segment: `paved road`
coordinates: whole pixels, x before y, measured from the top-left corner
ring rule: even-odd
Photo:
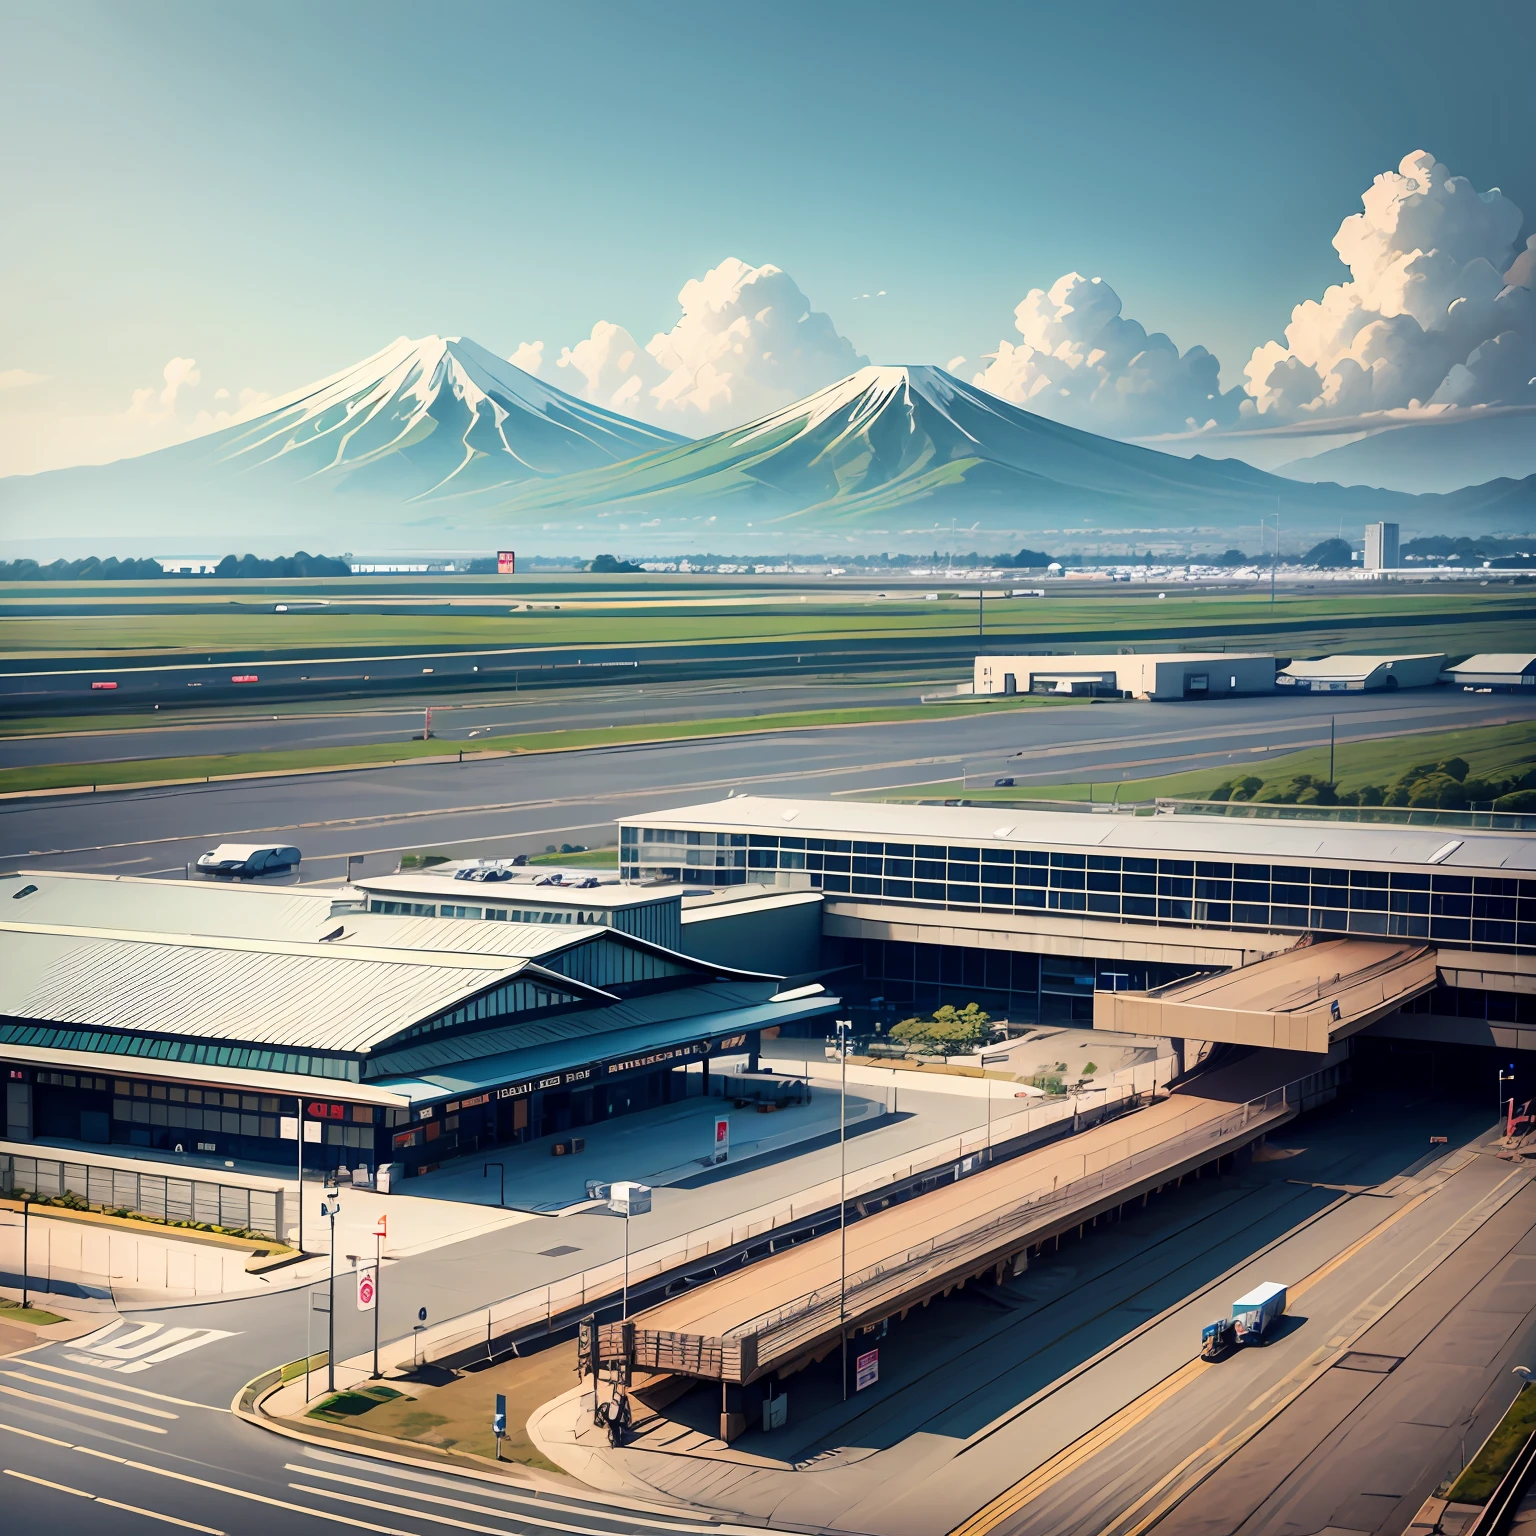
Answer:
[[[1225,701],[1080,706],[889,725],[840,728],[473,762],[8,802],[0,806],[0,868],[36,865],[130,874],[173,873],[218,840],[281,836],[303,848],[306,880],[343,875],[348,855],[364,855],[366,873],[393,868],[400,850],[443,847],[511,855],[566,841],[596,845],[613,840],[613,817],[719,798],[728,791],[813,797],[960,779],[983,785],[1005,772],[1022,784],[1069,780],[1105,785],[1162,771],[1259,765],[1274,753],[1327,744],[1330,717],[1341,741],[1533,718],[1536,704],[1519,697],[1438,691],[1344,696],[1336,700],[1270,697]]]
[[[257,714],[232,708],[221,717],[187,719],[173,714],[149,727],[116,727],[109,715],[94,729],[0,737],[0,767],[312,748],[408,741],[423,729],[424,705],[431,703],[433,734],[447,743],[462,743],[486,735],[705,718],[740,718],[813,709],[866,707],[873,704],[909,705],[955,681],[956,668],[945,678],[926,675],[885,686],[862,679],[785,679],[552,689],[523,694],[453,695],[441,700],[383,700],[365,705],[301,708],[290,706]]]

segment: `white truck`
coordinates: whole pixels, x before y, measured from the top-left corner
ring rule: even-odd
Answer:
[[[1284,1283],[1265,1282],[1232,1302],[1230,1318],[1221,1318],[1203,1328],[1201,1357],[1212,1360],[1222,1358],[1233,1346],[1266,1343],[1286,1310],[1287,1289]]]

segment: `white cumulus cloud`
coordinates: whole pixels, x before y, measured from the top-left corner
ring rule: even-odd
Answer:
[[[47,376],[18,368],[0,371],[0,390],[20,388],[43,382]]]
[[[1516,246],[1522,212],[1496,188],[1483,193],[1422,150],[1404,157],[1396,171],[1379,175],[1362,197],[1362,212],[1344,219],[1333,242],[1351,278],[1296,306],[1284,337],[1256,349],[1246,367],[1248,416],[1276,423],[1432,405],[1516,404],[1536,401],[1536,296],[1528,286],[1536,266],[1536,236],[1522,252]]]
[[[1165,333],[1149,333],[1137,321],[1123,317],[1120,297],[1105,281],[1073,272],[1062,277],[1048,290],[1032,289],[1015,309],[1015,327],[1022,339],[1016,344],[1003,339],[984,370],[974,375],[975,384],[1031,410],[1078,427],[1115,437],[1205,429],[1236,420],[1240,391],[1221,392],[1218,359],[1198,345],[1182,354]]]
[[[626,327],[607,320],[597,323],[588,337],[562,350],[552,369],[546,364],[544,342],[524,342],[510,360],[584,399],[684,433],[707,433],[744,422],[823,387],[867,362],[824,314],[811,309],[809,300],[789,275],[773,265],[754,266],[730,257],[698,278],[688,281],[677,296],[682,312],[676,324],[641,347]]]

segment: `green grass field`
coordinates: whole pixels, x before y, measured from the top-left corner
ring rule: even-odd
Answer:
[[[944,781],[861,798],[902,801],[960,798],[979,803],[1011,803],[1027,799],[1126,803],[1164,797],[1205,799],[1213,789],[1240,773],[1249,773],[1267,782],[1287,781],[1303,773],[1325,778],[1330,764],[1327,746],[1267,758],[1236,750],[1228,766],[1120,781],[1032,783],[1011,789],[966,788],[957,781]],[[1536,721],[1449,731],[1407,733],[1384,739],[1338,745],[1335,754],[1335,781],[1342,792],[1370,783],[1385,786],[1411,765],[1462,756],[1469,764],[1471,777],[1500,778],[1536,767]]]
[[[1007,699],[959,701],[953,704],[876,706],[720,719],[710,719],[481,737],[464,744],[466,753],[503,752],[518,754],[691,739],[708,736],[949,718],[958,715],[1083,705],[1088,701],[1021,696]],[[231,754],[141,759],[98,764],[59,764],[0,769],[0,793],[34,790],[190,780],[246,773],[291,772],[455,756],[460,744],[433,740]]]
[[[18,600],[15,585],[0,593],[0,651],[18,659],[69,656],[109,659],[187,657],[220,653],[409,648],[638,644],[755,643],[973,635],[976,615],[974,600],[888,601],[857,592],[817,593],[802,601],[768,592],[764,602],[714,604],[693,593],[675,599],[586,596],[555,610],[433,613],[332,611],[281,614],[233,604],[225,611],[197,611],[192,600],[179,594],[174,603],[188,612],[133,612],[133,601],[95,598],[74,613],[31,613],[37,594]],[[1274,649],[1284,654],[1308,654],[1347,647],[1374,650],[1442,650],[1459,655],[1482,648],[1536,647],[1536,593],[1481,589],[1426,593],[1347,588],[1283,593],[1273,605],[1261,593],[1157,596],[1145,591],[1080,596],[1064,590],[1044,600],[1013,600],[989,604],[983,645],[1043,648],[1057,635],[1090,649],[1217,646]]]

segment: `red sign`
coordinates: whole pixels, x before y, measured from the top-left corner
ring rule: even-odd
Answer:
[[[310,1117],[317,1119],[344,1120],[347,1107],[343,1104],[312,1101],[307,1106],[307,1111]]]
[[[91,684],[92,690],[103,691],[108,691],[117,689],[118,685],[116,681],[96,681]]]
[[[358,1270],[357,1291],[357,1310],[362,1311],[373,1310],[376,1304],[376,1283],[372,1266]]]
[[[255,683],[259,681],[258,674],[236,674],[231,676],[231,683],[238,684]]]
[[[510,550],[497,551],[497,573],[503,575],[515,574],[515,552]]]
[[[879,1377],[879,1351],[875,1349],[856,1356],[856,1368],[855,1391],[861,1391],[875,1384]]]

